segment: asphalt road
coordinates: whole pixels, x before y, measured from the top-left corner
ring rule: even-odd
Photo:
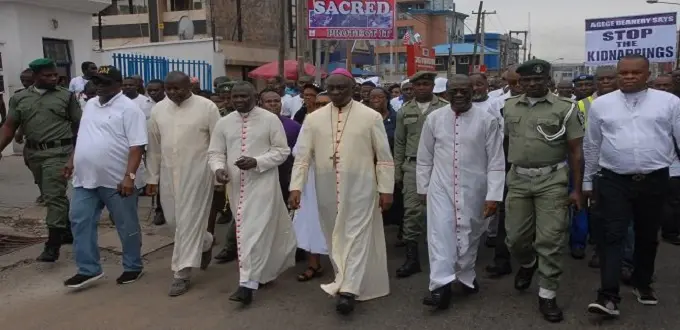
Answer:
[[[642,306],[634,300],[629,288],[623,288],[622,317],[617,320],[606,320],[587,314],[586,305],[594,299],[599,277],[597,270],[587,268],[586,260],[576,261],[566,256],[567,266],[558,298],[565,311],[565,321],[560,324],[548,324],[537,311],[537,288],[534,283],[531,293],[517,293],[512,286],[512,276],[497,280],[486,279],[482,269],[491,259],[492,250],[482,247],[478,268],[481,293],[467,298],[457,297],[449,311],[434,313],[420,303],[427,290],[427,272],[405,279],[390,278],[392,294],[387,297],[359,304],[355,313],[348,317],[341,317],[334,312],[334,301],[318,287],[332,277],[327,273],[323,278],[299,284],[294,277],[305,268],[303,263],[284,274],[273,284],[257,292],[252,306],[243,309],[226,298],[237,287],[238,277],[236,264],[212,265],[206,272],[195,272],[192,290],[184,296],[171,298],[166,295],[172,277],[169,268],[172,249],[168,247],[146,256],[145,276],[137,282],[126,286],[115,285],[115,279],[121,270],[119,257],[108,253],[103,254],[106,276],[94,286],[80,291],[69,291],[61,285],[62,281],[72,275],[75,269],[70,253],[64,249],[66,258],[53,265],[28,263],[0,273],[0,324],[3,330],[116,329],[134,330],[139,329],[332,329],[500,329],[504,330],[547,329],[680,329],[680,320],[677,315],[679,305],[678,256],[679,248],[662,243],[657,264],[658,281],[655,285],[661,302],[655,307]],[[390,275],[400,265],[403,251],[390,242],[388,248]],[[388,238],[394,238],[394,228],[388,228]]]

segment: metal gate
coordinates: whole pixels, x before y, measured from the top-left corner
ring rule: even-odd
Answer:
[[[139,75],[147,82],[154,79],[164,80],[168,73],[174,71],[180,71],[192,77],[198,78],[200,82],[202,90],[212,91],[212,65],[206,61],[194,60],[186,60],[172,59],[164,57],[139,54],[113,53],[113,66],[117,67],[124,76],[128,76]]]

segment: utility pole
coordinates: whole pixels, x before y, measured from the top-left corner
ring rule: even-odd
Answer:
[[[523,50],[523,62],[527,60],[527,37],[528,31],[526,30],[516,31],[511,31],[513,30],[509,31],[509,36],[512,40],[513,33],[514,34],[518,36],[521,34],[525,35],[524,36],[524,41],[521,48],[519,48]]]
[[[473,72],[473,69],[477,62],[476,60],[477,50],[477,46],[479,42],[480,32],[480,24],[481,16],[483,15],[477,15],[477,20],[475,32],[475,40],[473,48],[472,60],[470,61],[469,62],[469,68],[468,72],[471,73]],[[480,1],[479,6],[478,13],[482,12],[483,5],[483,1]]]
[[[280,31],[279,40],[278,65],[278,74],[280,77],[284,77],[284,62],[286,58],[286,11],[282,1],[281,0],[279,8],[280,11],[279,16],[279,33]]]
[[[486,15],[489,15],[496,14],[496,11],[488,12],[485,10],[482,12],[473,12],[473,15],[481,15],[481,34],[480,38],[481,40],[480,55],[479,66],[484,65],[485,47],[485,25]]]
[[[453,15],[449,32],[449,50],[447,68],[447,78],[451,77],[452,73],[455,74],[455,66],[452,71],[453,59],[453,49],[455,40],[454,40],[456,32],[457,27],[457,23],[456,6],[454,1],[452,5],[452,15]]]

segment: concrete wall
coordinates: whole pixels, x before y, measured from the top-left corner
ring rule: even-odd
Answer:
[[[27,4],[0,2],[0,53],[2,54],[4,83],[4,101],[7,102],[14,91],[22,87],[19,78],[20,73],[33,59],[44,57],[43,46],[43,38],[48,38],[68,40],[72,60],[71,75],[76,77],[80,72],[80,63],[94,59],[91,44],[91,14],[70,11]],[[52,20],[58,21],[58,26],[54,28]],[[4,150],[3,154],[10,153],[12,150]]]

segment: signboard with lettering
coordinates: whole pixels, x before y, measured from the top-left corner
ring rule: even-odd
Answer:
[[[435,52],[434,48],[430,48],[422,47],[419,45],[416,44],[412,45],[407,45],[407,74],[409,77],[420,71],[436,71],[436,67]]]
[[[396,35],[395,30],[396,11],[395,6],[396,0],[307,0],[308,12],[308,39],[358,40],[394,40]]]
[[[676,46],[677,42],[676,31],[677,13],[663,13],[659,14],[653,14],[621,17],[589,19],[585,21],[586,41],[586,65],[593,66],[616,64],[621,57],[631,54],[639,54],[645,56],[652,62],[675,62],[677,51]]]

